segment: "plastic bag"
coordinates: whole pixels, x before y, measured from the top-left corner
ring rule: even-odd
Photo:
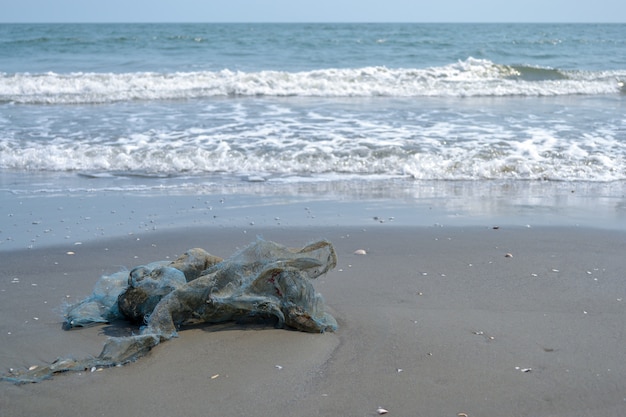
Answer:
[[[332,243],[322,240],[298,249],[291,249],[273,242],[260,239],[225,261],[200,249],[192,249],[173,262],[155,262],[99,279],[92,295],[68,310],[64,327],[67,329],[100,323],[120,318],[146,322],[139,335],[109,338],[98,357],[79,360],[61,357],[50,365],[6,375],[2,379],[18,383],[37,382],[50,377],[55,373],[121,365],[133,361],[146,354],[156,345],[177,336],[180,326],[203,323],[216,323],[244,319],[274,319],[277,327],[286,327],[307,332],[335,331],[338,327],[335,319],[325,311],[323,299],[314,289],[311,281],[336,266],[337,260]]]

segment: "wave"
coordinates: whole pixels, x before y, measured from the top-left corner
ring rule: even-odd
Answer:
[[[271,147],[269,141],[249,145],[250,149],[244,149],[222,142],[214,146],[171,146],[161,141],[149,141],[132,147],[79,144],[57,142],[43,146],[39,144],[18,148],[0,144],[0,168],[12,172],[73,172],[82,177],[96,179],[114,178],[168,180],[179,177],[232,176],[263,182],[292,178],[317,180],[321,178],[410,178],[418,180],[494,180],[611,181],[626,180],[626,149],[616,138],[588,138],[584,144],[572,143],[566,146],[561,142],[540,136],[534,139],[508,142],[473,140],[437,145],[436,141],[413,150],[400,146],[393,146],[381,139],[379,146],[368,142],[301,146]]]
[[[215,97],[254,96],[349,97],[429,97],[533,96],[619,94],[623,92],[626,71],[569,71],[537,67],[500,65],[488,60],[470,58],[449,65],[420,69],[392,69],[384,67],[368,67],[348,69],[333,68],[299,72],[273,71],[244,72],[231,70],[163,73],[149,72],[117,73],[45,73],[41,74],[19,73],[14,74],[0,73],[0,102],[22,104],[84,104],[142,100],[170,100]]]
[[[509,72],[511,74],[507,78],[532,82],[551,81],[556,81],[567,80],[570,78],[567,73],[557,69],[525,66],[513,66],[509,67],[505,67],[505,72]]]

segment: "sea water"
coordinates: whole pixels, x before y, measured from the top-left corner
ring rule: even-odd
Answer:
[[[236,189],[251,193],[310,193],[393,198],[449,197],[459,193],[475,198],[486,190],[515,190],[528,196],[585,189],[588,196],[609,198],[608,209],[621,222],[624,218],[626,171],[626,24],[321,24],[0,24],[0,190],[6,195],[34,196],[53,193],[71,195],[94,192],[203,194]]]

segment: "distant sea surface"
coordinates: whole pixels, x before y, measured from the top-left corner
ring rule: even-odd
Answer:
[[[614,193],[623,194],[626,172],[626,24],[0,24],[0,189],[13,194],[78,193],[93,190],[196,192],[213,184],[254,184],[258,188],[279,184],[341,183],[350,190],[352,184],[363,189],[376,182],[504,182],[511,184],[543,182],[609,184]]]

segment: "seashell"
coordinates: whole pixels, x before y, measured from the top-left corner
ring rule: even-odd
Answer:
[[[381,407],[380,406],[377,410],[377,412],[379,415],[383,415],[388,413],[388,410]]]
[[[505,257],[510,258],[514,257],[513,256],[511,253],[507,253],[506,252]]]
[[[355,255],[366,255],[367,252],[363,249],[359,249],[354,252]]]
[[[34,365],[32,366],[31,366],[27,369],[30,371],[34,370],[38,368],[38,365]]]
[[[71,251],[66,252],[67,255],[75,255],[75,252]]]
[[[215,379],[219,377],[219,374],[214,374],[216,375],[212,375],[211,378],[211,379]]]

